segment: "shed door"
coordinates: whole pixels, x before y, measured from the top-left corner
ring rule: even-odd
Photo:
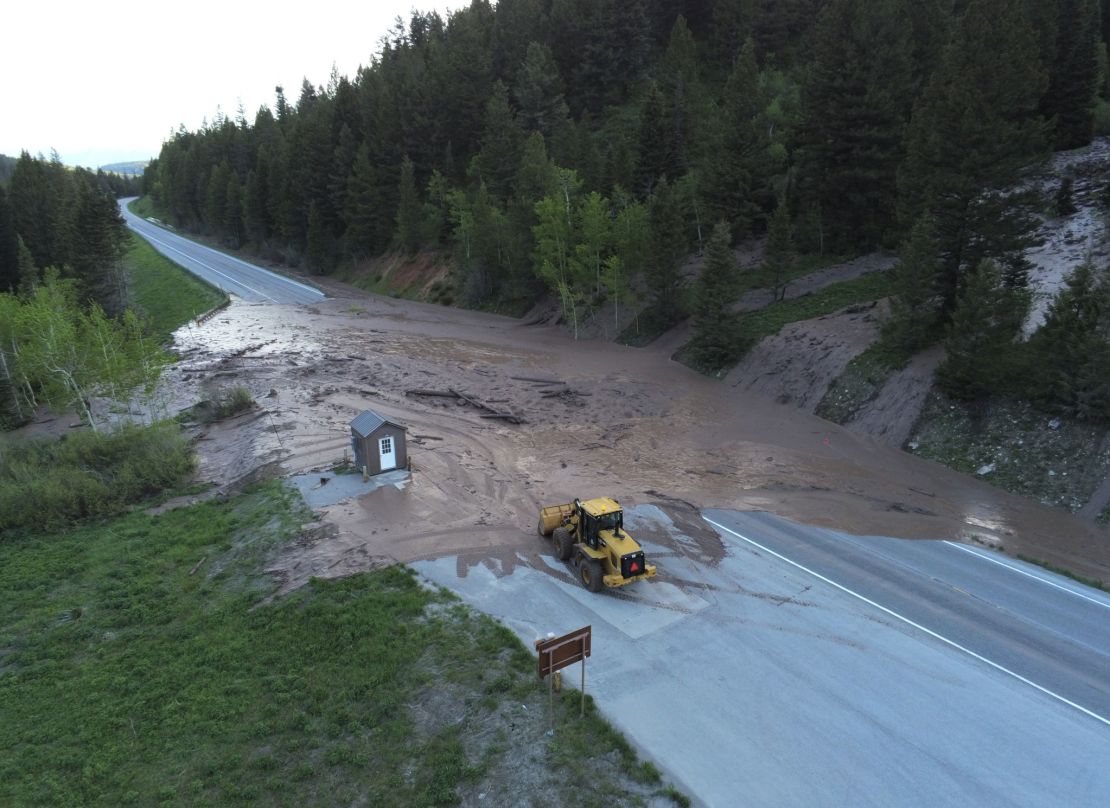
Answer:
[[[385,471],[396,468],[396,455],[393,437],[383,437],[379,440],[380,462],[380,467],[381,471]]]

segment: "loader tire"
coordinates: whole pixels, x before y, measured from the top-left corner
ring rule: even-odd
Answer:
[[[553,535],[553,539],[556,557],[561,561],[566,561],[571,558],[573,551],[574,543],[568,530],[562,526],[554,530]]]
[[[603,587],[603,573],[601,563],[597,560],[584,557],[581,561],[580,566],[580,575],[583,585],[591,592],[596,593],[602,591]]]

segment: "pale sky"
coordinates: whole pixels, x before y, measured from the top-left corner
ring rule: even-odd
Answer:
[[[129,0],[30,2],[7,3],[0,19],[0,153],[16,157],[23,150],[46,155],[55,148],[66,164],[90,166],[156,157],[162,143],[181,123],[193,130],[220,108],[233,119],[241,101],[251,122],[260,104],[273,105],[275,85],[282,84],[290,101],[295,103],[305,76],[315,85],[326,85],[333,63],[348,78],[369,61],[398,14],[408,21],[411,9],[446,11],[466,5],[464,0],[297,0],[271,0],[265,3],[204,0],[166,2]]]

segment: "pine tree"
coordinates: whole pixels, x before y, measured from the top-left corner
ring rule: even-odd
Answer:
[[[14,220],[15,230],[24,240],[38,266],[60,266],[65,262],[66,254],[62,217],[65,207],[62,202],[69,179],[63,167],[60,175],[51,164],[31,157],[27,152],[23,152],[17,161],[12,174],[8,189]]]
[[[654,83],[649,90],[641,113],[639,133],[639,143],[636,173],[637,191],[645,196],[650,196],[657,182],[664,176],[673,181],[678,178],[670,173],[672,150],[671,140],[672,130],[667,119],[664,98]]]
[[[269,232],[269,225],[267,208],[265,179],[267,172],[260,154],[259,163],[248,174],[244,199],[244,227],[247,239],[257,248],[261,248],[266,242]]]
[[[237,249],[241,247],[244,233],[243,214],[243,198],[242,187],[237,175],[232,171],[227,182],[226,194],[224,228],[231,246]]]
[[[13,213],[6,189],[0,183],[0,293],[12,292],[19,287],[18,246],[19,237],[15,227],[15,222]]]
[[[499,0],[494,7],[494,23],[491,35],[491,47],[494,73],[508,83],[515,84],[516,74],[524,62],[528,48],[532,42],[543,42],[550,29],[547,8],[551,4],[546,0]]]
[[[1043,109],[1047,117],[1054,118],[1056,123],[1055,144],[1057,149],[1070,149],[1089,144],[1093,135],[1095,102],[1100,78],[1099,57],[1100,37],[1098,0],[1059,0],[1059,22],[1055,53],[1051,65],[1051,80],[1044,100]]]
[[[17,255],[18,289],[19,293],[28,297],[33,294],[40,281],[39,271],[29,250],[26,246],[21,237],[17,236]]]
[[[532,41],[528,46],[526,57],[517,74],[514,86],[514,97],[517,103],[520,123],[525,130],[539,132],[546,138],[551,138],[569,124],[568,111],[564,96],[563,86],[556,63],[548,46]]]
[[[695,286],[695,310],[692,317],[693,335],[691,347],[696,361],[702,368],[715,371],[722,369],[732,360],[735,349],[735,335],[729,309],[736,292],[736,266],[735,255],[731,247],[731,227],[726,223],[722,222],[715,225],[708,247],[705,263]]]
[[[425,227],[424,238],[429,242],[430,246],[440,247],[444,242],[449,216],[449,207],[448,198],[450,189],[446,179],[437,169],[433,171],[426,188],[423,217]]]
[[[909,117],[913,76],[911,68],[912,34],[905,0],[833,0],[820,15],[815,32],[814,60],[805,88],[805,128],[826,235],[834,251],[873,249],[893,224],[897,195],[897,169],[903,157],[903,132]]]
[[[474,167],[480,181],[485,183],[490,192],[503,200],[508,197],[512,178],[520,159],[520,151],[524,138],[523,132],[509,103],[508,92],[504,84],[499,81],[494,84],[493,92],[486,106],[485,126],[480,149],[474,160]]]
[[[927,346],[937,335],[941,301],[938,292],[939,264],[932,222],[924,216],[914,226],[909,236],[902,246],[899,263],[894,273],[896,290],[891,318],[884,329],[884,336],[905,352],[911,353]]]
[[[1077,212],[1073,196],[1073,181],[1070,176],[1066,176],[1061,181],[1054,198],[1054,207],[1056,215],[1061,216],[1070,216]]]
[[[1036,108],[1048,80],[1038,61],[1035,36],[1023,12],[1022,0],[971,0],[947,49],[943,63],[916,104],[908,135],[907,157],[899,173],[900,217],[907,225],[926,213],[933,219],[943,271],[941,283],[945,314],[953,312],[961,276],[987,258],[1011,264],[1018,262],[1033,239],[1032,195],[1012,191],[1024,171],[1043,157],[1047,130]]]
[[[764,157],[767,141],[764,127],[760,126],[762,107],[754,40],[747,39],[735,62],[726,84],[719,123],[712,136],[714,147],[708,150],[707,161],[699,171],[699,192],[710,221],[728,221],[732,223],[734,238],[739,239],[749,235],[752,222],[759,212],[755,199],[757,187],[762,184]]]
[[[377,237],[377,222],[378,212],[375,206],[377,181],[375,168],[370,158],[368,146],[364,143],[358,151],[351,175],[348,180],[345,201],[344,216],[347,226],[344,236],[347,253],[357,260],[372,254],[380,246]]]
[[[421,166],[432,166],[448,142],[462,154],[472,153],[483,132],[483,104],[490,95],[494,80],[493,59],[490,46],[494,25],[494,12],[489,2],[474,2],[450,15],[444,32],[434,45],[430,42],[424,48],[429,73],[425,107],[429,122],[429,134],[426,152],[413,151],[423,145],[423,138],[413,137],[408,140],[407,146],[415,162]]]
[[[700,105],[698,100],[701,95],[697,46],[684,16],[679,15],[672,28],[668,45],[660,65],[660,89],[664,96],[670,125],[670,130],[667,143],[669,148],[666,173],[673,181],[682,176],[688,168],[691,150],[696,140],[696,128],[695,111]]]
[[[711,14],[710,39],[714,63],[721,65],[732,65],[744,42],[745,37],[751,29],[751,20],[755,0],[711,0]]]
[[[650,26],[643,0],[590,0],[586,5],[587,15],[583,28],[583,42],[581,51],[575,54],[574,83],[576,94],[585,108],[597,114],[608,104],[616,102],[623,98],[628,89],[643,74],[650,48]]]
[[[205,220],[210,232],[222,237],[226,234],[225,227],[227,200],[227,187],[231,171],[227,162],[223,161],[212,169],[207,183],[206,190]]]
[[[945,44],[949,39],[955,18],[951,8],[953,0],[913,0],[906,4],[912,24],[913,38],[912,68],[913,74],[911,97],[915,98],[919,96],[942,61]]]
[[[648,260],[647,283],[655,311],[664,326],[670,326],[680,318],[679,294],[682,285],[681,266],[688,252],[685,221],[677,188],[664,179],[657,184],[650,199],[649,210],[651,253]]]
[[[127,233],[115,199],[105,194],[78,174],[68,228],[66,265],[77,283],[83,299],[95,302],[110,315],[120,315],[126,306],[127,294],[121,265]]]
[[[763,269],[771,277],[773,300],[780,301],[784,299],[789,282],[789,272],[796,258],[793,240],[791,217],[785,197],[781,197],[778,205],[770,220],[764,256]]]
[[[1019,360],[1019,340],[1022,324],[1029,305],[1029,296],[1025,291],[1007,288],[1003,283],[1001,271],[997,264],[988,260],[982,262],[967,278],[952,316],[944,343],[946,358],[936,371],[937,383],[941,390],[954,398],[981,404],[991,395],[1004,391],[1013,383]]]
[[[420,247],[423,233],[423,209],[415,179],[415,171],[413,162],[406,156],[403,160],[399,190],[399,202],[396,221],[397,227],[397,240],[401,247],[410,254],[415,254]]]
[[[1110,343],[1106,338],[1110,330],[1110,312],[1105,274],[1101,278],[1090,263],[1084,263],[1068,276],[1065,285],[1051,303],[1043,324],[1030,341],[1030,349],[1040,372],[1028,376],[1031,383],[1029,392],[1038,396],[1048,407],[1084,418],[1095,418],[1110,415],[1109,379],[1101,375],[1101,371],[1110,366]]]
[[[333,246],[331,236],[318,204],[314,200],[310,205],[306,234],[306,241],[305,260],[309,271],[315,274],[324,274],[332,269],[332,254]]]

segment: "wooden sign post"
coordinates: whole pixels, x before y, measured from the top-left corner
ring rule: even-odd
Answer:
[[[584,716],[585,680],[585,659],[591,655],[592,637],[592,626],[587,626],[560,637],[536,641],[536,647],[538,654],[538,674],[541,679],[548,678],[549,684],[549,704],[551,715],[551,728],[548,734],[554,734],[554,707],[553,700],[554,684],[552,674],[577,662],[582,662],[580,718]]]

